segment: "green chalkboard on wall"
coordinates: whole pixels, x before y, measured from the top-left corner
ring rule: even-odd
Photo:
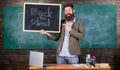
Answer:
[[[117,40],[116,31],[116,6],[114,5],[75,5],[75,16],[83,21],[84,21],[85,31],[85,38],[81,41],[80,42],[81,48],[115,48],[116,46],[116,38]],[[4,48],[7,49],[56,49],[58,44],[58,42],[50,40],[47,39],[46,36],[42,35],[38,32],[24,32],[22,31],[23,23],[23,6],[8,6],[4,8]],[[62,19],[64,19],[64,16],[62,12]]]

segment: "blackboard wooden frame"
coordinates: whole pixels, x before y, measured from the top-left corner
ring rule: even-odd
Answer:
[[[23,15],[23,31],[26,32],[38,32],[42,29],[46,30],[47,32],[60,33],[61,23],[61,9],[62,5],[60,4],[45,3],[30,3],[26,2],[25,4],[24,2]]]

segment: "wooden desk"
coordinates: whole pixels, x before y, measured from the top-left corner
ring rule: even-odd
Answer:
[[[44,68],[34,67],[29,67],[29,70],[110,70],[110,66],[104,67],[95,67],[91,68],[83,67],[78,67],[74,66],[71,64],[48,64],[48,67]]]

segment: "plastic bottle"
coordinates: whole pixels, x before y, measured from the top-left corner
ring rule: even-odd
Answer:
[[[94,56],[92,56],[91,63],[91,65],[95,66],[96,61],[96,57]]]

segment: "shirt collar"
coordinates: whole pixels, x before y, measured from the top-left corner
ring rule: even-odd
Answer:
[[[76,18],[74,18],[73,22],[77,21],[76,20]]]
[[[76,18],[74,18],[73,21],[74,23],[76,20]],[[66,22],[68,22],[67,19]]]

